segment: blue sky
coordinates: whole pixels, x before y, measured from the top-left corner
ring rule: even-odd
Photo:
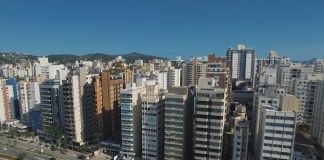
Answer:
[[[257,57],[265,57],[270,49],[276,50],[282,55],[286,55],[297,60],[309,59],[315,57],[324,58],[324,1],[290,0],[198,0],[194,1],[186,0],[163,0],[159,1],[145,0],[93,0],[89,1],[75,0],[19,0],[2,0],[0,4],[0,51],[12,51],[40,55],[65,53],[78,54],[101,52],[112,54],[123,54],[135,51],[142,53],[174,58],[177,54],[185,57],[206,55],[211,52],[217,55],[224,55],[227,48],[236,46],[237,43],[243,43],[256,49]]]

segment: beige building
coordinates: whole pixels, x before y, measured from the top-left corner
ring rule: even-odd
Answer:
[[[198,83],[199,78],[206,75],[206,69],[207,65],[202,60],[196,59],[194,59],[190,62],[189,62],[183,66],[183,86],[197,85]]]
[[[203,159],[218,160],[222,159],[223,138],[225,121],[227,92],[226,88],[217,87],[214,78],[201,77],[198,84],[196,102],[195,112],[194,139],[194,159]]]

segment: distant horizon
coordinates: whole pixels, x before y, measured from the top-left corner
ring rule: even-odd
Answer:
[[[14,53],[27,55],[36,56],[42,56],[59,55],[69,55],[82,56],[92,54],[102,54],[114,56],[121,56],[134,53],[143,54],[143,55],[152,56],[169,59],[170,60],[174,60],[179,56],[180,56],[182,60],[187,60],[194,57],[206,57],[211,54],[215,54],[216,57],[226,57],[226,52],[222,55],[214,53],[210,53],[202,55],[185,56],[177,55],[176,55],[172,57],[166,57],[162,55],[157,55],[151,54],[135,51],[127,53],[116,53],[118,54],[103,52],[92,52],[79,54],[69,53],[63,53],[45,54],[35,54],[23,52],[7,51],[0,51],[0,53]],[[277,50],[278,56],[283,57],[285,56],[289,58],[293,61],[300,61],[298,62],[308,61],[314,59],[324,59],[320,57],[310,57],[306,59],[295,59],[294,57],[290,57],[285,55],[281,55]],[[259,57],[257,53],[256,54],[256,59],[262,59],[267,58],[268,55],[264,57]],[[274,51],[276,51],[275,49]]]
[[[59,0],[34,3],[27,1],[12,0],[1,2],[0,9],[1,28],[0,33],[0,50],[37,55],[60,54],[72,54],[79,55],[90,53],[126,54],[134,51],[145,54],[170,58],[177,56],[185,57],[206,55],[212,53],[223,56],[227,48],[234,47],[239,43],[243,43],[256,50],[257,58],[265,58],[270,50],[275,50],[281,55],[298,60],[310,59],[315,57],[324,59],[324,20],[324,12],[322,8],[324,1],[320,0],[309,1],[299,0],[288,0],[282,1],[278,0],[264,1],[251,0],[245,1],[236,0],[176,1],[167,0],[155,2],[147,1],[140,2],[127,0],[123,1],[89,1],[75,0],[67,1]]]

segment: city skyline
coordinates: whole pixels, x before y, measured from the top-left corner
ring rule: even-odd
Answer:
[[[77,55],[91,53],[124,54],[135,52],[164,57],[172,59],[177,55],[187,58],[191,56],[200,56],[214,53],[220,56],[224,56],[227,49],[239,43],[243,43],[256,50],[257,57],[266,57],[270,49],[276,50],[281,55],[285,55],[295,60],[302,60],[314,58],[323,58],[323,33],[321,29],[324,25],[320,20],[324,13],[321,7],[324,3],[320,1],[307,2],[303,1],[269,1],[248,3],[235,1],[212,1],[196,2],[192,1],[176,2],[171,1],[139,3],[132,1],[124,1],[120,2],[112,1],[101,1],[93,2],[75,1],[63,2],[63,1],[31,3],[15,1],[2,2],[0,9],[0,17],[3,23],[0,32],[0,51],[7,52],[18,52],[37,55],[60,54],[73,54]]]
[[[142,1],[126,0],[110,1],[104,0],[88,1],[84,0],[28,1],[9,0],[0,3],[0,159],[52,160],[59,159],[77,160],[81,159],[110,160],[116,159],[131,160],[182,160],[312,160],[324,158],[324,29],[324,1],[283,0],[232,0]]]

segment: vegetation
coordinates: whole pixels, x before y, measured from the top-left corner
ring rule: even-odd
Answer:
[[[23,154],[19,154],[17,158],[17,160],[21,160],[25,159],[25,158],[27,154],[25,153],[21,153]]]
[[[67,149],[69,147],[68,142],[64,139],[62,140],[61,141],[61,147],[65,149]]]
[[[0,153],[0,158],[4,158],[10,160],[15,160],[16,158],[3,154]]]
[[[60,141],[63,135],[63,134],[59,127],[57,126],[53,126],[45,130],[45,133],[50,136],[51,136],[56,140],[57,144],[57,146],[60,146]]]
[[[37,59],[37,57],[32,55],[30,55],[19,53],[6,53],[0,52],[0,64],[11,64],[15,65],[17,63],[22,63],[27,61],[25,60],[30,60],[32,61]]]
[[[92,54],[88,54],[80,56],[72,55],[68,54],[56,55],[49,55],[48,57],[50,62],[56,62],[64,64],[69,63],[74,63],[75,61],[86,60],[92,61],[95,60],[100,60],[104,62],[106,62],[114,59],[119,55],[112,55],[101,53],[96,53]],[[133,63],[135,60],[140,59],[141,59],[146,62],[149,60],[158,58],[159,59],[166,59],[160,57],[142,54],[140,53],[132,52],[132,53],[121,55],[124,59],[125,58],[126,63]]]
[[[82,153],[90,153],[93,151],[88,147],[90,146],[85,145],[81,145],[83,146],[77,147],[76,146],[75,150]]]
[[[305,133],[310,134],[310,125],[307,124],[303,122],[299,122],[301,123],[297,123],[296,130],[298,133]]]
[[[80,55],[66,54],[62,54],[48,55],[49,62],[56,62],[62,64],[74,63],[75,61],[86,60],[92,61],[95,60],[101,60],[104,62],[115,59],[118,55],[112,55],[101,53],[91,53],[93,54]],[[12,64],[21,63],[29,61],[35,61],[37,58],[37,56],[30,55],[26,55],[21,53],[1,53],[0,51],[0,64]],[[133,63],[136,59],[141,59],[145,62],[152,59],[167,59],[165,58],[155,56],[147,55],[135,52],[132,52],[132,53],[121,55],[125,59],[127,63]]]

